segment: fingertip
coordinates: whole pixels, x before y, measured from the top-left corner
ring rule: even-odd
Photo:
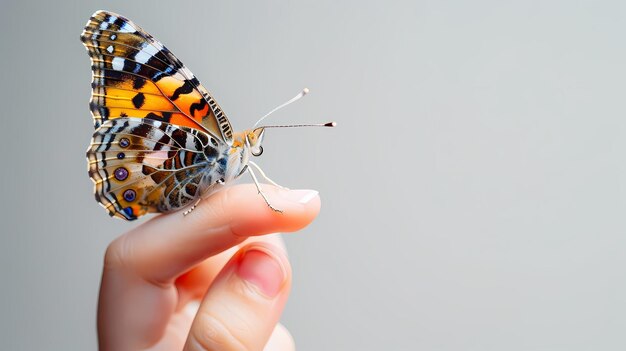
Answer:
[[[276,232],[292,232],[297,231],[309,225],[319,214],[321,206],[321,202],[318,191],[314,190],[306,190],[302,189],[298,190],[290,190],[276,189],[278,195],[283,197],[291,201],[290,205],[285,208],[282,213],[274,212],[271,214],[278,215],[278,222],[283,226]]]
[[[275,211],[268,206],[253,186],[239,186],[229,189],[228,200],[224,202],[224,210],[236,214],[231,223],[231,229],[238,236],[251,236],[277,232],[291,232],[299,230],[311,223],[319,213],[321,204],[319,193],[314,190],[288,190],[270,186],[264,186],[263,190],[271,204],[282,212]]]

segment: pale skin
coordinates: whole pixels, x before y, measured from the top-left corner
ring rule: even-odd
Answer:
[[[288,190],[264,185],[263,190],[272,203],[284,212],[278,213],[270,209],[259,195],[254,185],[240,185],[224,189],[202,201],[193,212],[186,216],[179,212],[157,216],[133,229],[112,242],[106,251],[98,309],[98,333],[100,350],[178,350],[193,351],[216,350],[253,350],[284,351],[295,350],[294,342],[286,329],[278,322],[288,296],[291,284],[291,270],[283,242],[279,236],[271,233],[296,231],[308,225],[319,214],[320,200],[317,192],[310,190]]]

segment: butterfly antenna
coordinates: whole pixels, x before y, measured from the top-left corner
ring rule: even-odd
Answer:
[[[276,125],[264,126],[258,128],[280,128],[301,127],[334,127],[337,125],[336,122],[326,122],[328,123],[310,124],[303,124],[283,125]]]
[[[308,88],[304,88],[300,93],[291,99],[275,108],[262,117],[255,123],[253,128],[256,128],[259,124],[262,121],[267,117],[278,110],[300,99],[306,95],[309,91],[309,89]]]

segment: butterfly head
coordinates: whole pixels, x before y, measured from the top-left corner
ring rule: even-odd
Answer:
[[[260,127],[253,130],[247,131],[245,134],[245,142],[248,149],[251,155],[256,156],[260,156],[263,152],[262,142],[264,137],[265,129],[264,127]]]

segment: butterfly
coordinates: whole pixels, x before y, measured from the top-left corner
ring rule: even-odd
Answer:
[[[250,158],[261,155],[265,129],[273,127],[334,126],[334,122],[321,124],[256,127],[269,113],[260,119],[251,130],[235,133],[226,115],[213,97],[192,73],[161,43],[127,18],[108,11],[97,11],[90,18],[81,35],[81,39],[91,59],[92,76],[90,108],[96,129],[87,152],[88,172],[94,184],[95,198],[111,215],[128,220],[133,220],[147,213],[164,213],[184,209],[186,215],[205,197],[247,172],[251,175],[257,189],[269,207],[276,211],[260,188],[258,180],[250,166],[258,170],[266,180],[275,185]],[[270,113],[306,95],[306,90]]]

